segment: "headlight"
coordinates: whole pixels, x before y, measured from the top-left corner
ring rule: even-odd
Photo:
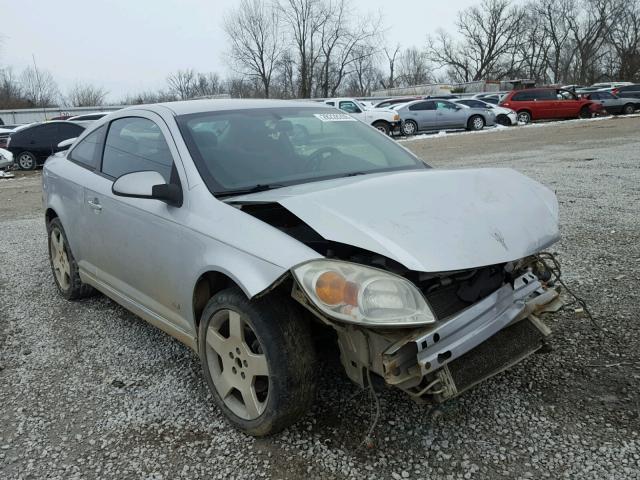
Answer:
[[[435,318],[423,296],[415,285],[404,278],[385,271],[348,262],[329,260],[316,260],[301,265],[293,269],[294,276],[308,296],[319,309],[328,316],[342,321],[373,326],[413,326],[435,323]]]

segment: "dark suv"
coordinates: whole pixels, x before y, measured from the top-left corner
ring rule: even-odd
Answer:
[[[580,98],[569,90],[554,88],[538,88],[512,91],[505,96],[499,105],[517,111],[519,123],[528,123],[533,120],[576,118],[586,118],[602,111],[602,106],[589,100]]]
[[[14,161],[21,170],[34,170],[36,166],[44,164],[45,160],[54,153],[60,150],[57,145],[64,140],[77,137],[86,129],[82,126],[68,121],[53,121],[45,123],[37,124],[20,129],[10,134],[7,149],[14,155]]]

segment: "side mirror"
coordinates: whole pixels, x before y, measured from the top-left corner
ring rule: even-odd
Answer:
[[[77,137],[72,138],[68,139],[62,141],[58,143],[57,148],[61,150],[65,150],[69,148],[76,141]]]
[[[172,206],[181,206],[183,201],[182,189],[179,185],[167,184],[162,175],[154,171],[143,171],[125,174],[118,178],[112,185],[112,193],[117,196],[137,198],[154,199],[163,201]]]

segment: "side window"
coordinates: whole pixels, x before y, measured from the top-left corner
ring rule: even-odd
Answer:
[[[427,101],[429,102],[422,102],[414,104],[409,107],[409,110],[414,111],[431,110],[435,110],[435,103],[431,101]]]
[[[84,131],[84,127],[74,124],[58,124],[58,137],[59,141],[62,141],[68,139],[77,137]]]
[[[331,106],[335,106],[335,102],[331,101],[328,101],[324,103],[326,103],[326,104]]]
[[[453,104],[449,102],[445,101],[437,101],[436,104],[436,108],[439,110],[455,110],[456,106]]]
[[[102,164],[102,173],[117,178],[125,174],[140,171],[155,171],[161,174],[169,184],[170,181],[173,159],[167,144],[161,131],[157,124],[150,120],[138,117],[126,117],[111,122],[106,138]]]
[[[341,101],[340,104],[340,110],[342,110],[348,113],[361,113],[361,111],[355,103],[351,101]]]
[[[101,142],[106,126],[104,126],[89,134],[76,145],[70,153],[68,158],[84,165],[92,169],[97,167],[99,158],[101,151]]]
[[[511,99],[513,101],[528,101],[533,100],[533,95],[529,92],[521,91],[523,92],[518,92],[513,95]]]
[[[601,98],[601,94],[597,93],[592,93],[589,97],[589,99],[594,100],[600,100]]]

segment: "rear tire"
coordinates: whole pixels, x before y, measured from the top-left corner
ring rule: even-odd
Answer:
[[[386,134],[384,135],[389,135],[390,131],[390,129],[389,124],[383,121],[377,121],[372,124],[372,126],[382,133]]]
[[[34,154],[28,151],[23,151],[16,156],[16,162],[20,170],[26,171],[35,169],[37,164],[37,160]]]
[[[472,115],[474,116],[470,117],[467,123],[467,130],[476,131],[482,130],[483,129],[485,125],[485,121],[483,117],[479,115]]]
[[[309,328],[303,312],[288,298],[263,298],[251,300],[238,288],[231,288],[220,292],[210,299],[202,315],[199,327],[199,350],[204,375],[215,402],[230,424],[247,434],[255,436],[264,436],[276,433],[296,422],[308,411],[315,396],[315,353]]]
[[[406,136],[410,136],[415,135],[418,131],[417,123],[412,120],[406,120],[402,125],[402,133]]]
[[[527,111],[522,111],[517,113],[517,119],[518,123],[528,124],[530,123],[532,119],[531,114]]]
[[[95,291],[92,287],[82,282],[80,278],[78,266],[70,249],[64,229],[58,218],[54,218],[47,224],[49,258],[55,283],[61,295],[68,300],[74,300],[91,296]]]
[[[630,103],[628,104],[626,104],[623,106],[622,113],[626,115],[633,114],[635,111],[635,105]]]

